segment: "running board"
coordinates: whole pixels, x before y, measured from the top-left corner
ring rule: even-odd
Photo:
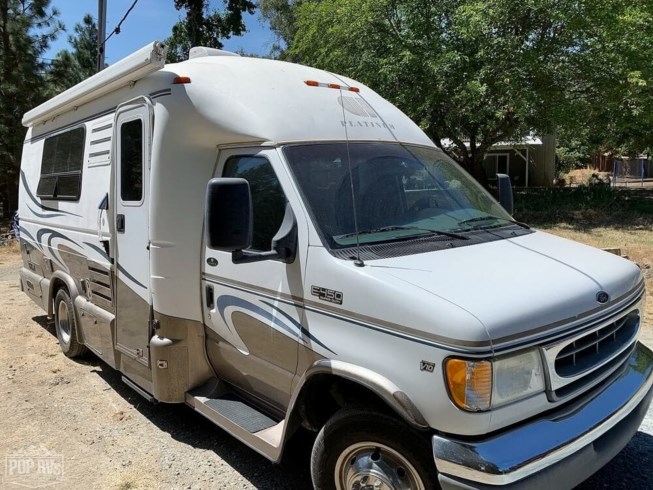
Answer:
[[[280,458],[286,420],[276,421],[266,414],[261,412],[229,389],[225,383],[216,379],[212,379],[204,385],[186,393],[186,403],[199,413],[257,452],[274,462],[278,462]]]
[[[149,402],[152,403],[157,403],[157,400],[149,393],[125,376],[122,376],[121,379],[123,383],[124,383],[135,391]]]

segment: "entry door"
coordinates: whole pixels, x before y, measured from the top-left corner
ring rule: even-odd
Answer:
[[[149,235],[149,187],[151,127],[151,108],[144,104],[122,106],[117,112],[115,128],[116,154],[115,165],[115,197],[116,267],[116,347],[125,354],[149,366],[148,346],[149,340],[150,284]]]
[[[202,285],[205,321],[207,326],[207,351],[209,359],[220,378],[281,411],[285,410],[290,398],[291,386],[297,367],[298,352],[302,338],[303,311],[300,300],[303,294],[302,261],[306,228],[299,213],[296,198],[291,192],[289,179],[275,149],[255,149],[227,150],[221,152],[216,177],[236,177],[248,180],[252,194],[253,216],[253,240],[251,251],[270,251],[272,239],[280,227],[287,201],[293,210],[298,221],[299,237],[298,257],[290,265],[274,259],[246,264],[233,264],[231,254],[205,248],[204,252]]]

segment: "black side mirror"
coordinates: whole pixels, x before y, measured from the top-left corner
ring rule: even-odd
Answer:
[[[207,246],[212,249],[228,252],[240,251],[249,247],[252,241],[252,205],[249,184],[245,179],[235,178],[214,178],[209,181],[207,188],[205,204],[205,226]]]
[[[512,216],[514,208],[513,199],[513,194],[511,181],[509,176],[505,174],[497,174],[498,199],[503,208]]]
[[[279,260],[285,263],[293,263],[296,255],[298,239],[296,218],[289,203],[286,203],[284,218],[278,231],[272,239],[272,250],[263,252],[244,250],[237,250],[232,253],[232,260],[234,264],[257,262],[265,260]]]

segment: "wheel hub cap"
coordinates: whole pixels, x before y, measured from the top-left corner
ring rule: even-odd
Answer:
[[[336,464],[335,476],[338,490],[424,490],[423,484],[416,470],[408,460],[396,451],[386,446],[370,442],[365,442],[352,445],[342,452]]]
[[[69,316],[68,307],[65,301],[60,301],[58,306],[57,313],[56,317],[57,325],[59,331],[63,342],[67,344],[70,342],[71,332],[71,327],[69,321]]]

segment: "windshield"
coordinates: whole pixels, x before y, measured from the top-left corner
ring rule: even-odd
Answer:
[[[284,153],[320,233],[332,248],[342,248],[354,246],[357,242],[355,220],[358,225],[358,239],[361,244],[372,244],[438,234],[446,235],[453,239],[467,239],[462,233],[472,230],[485,229],[510,225],[513,219],[480,185],[441,152],[431,148],[385,143],[349,143],[333,143],[286,146]],[[348,150],[351,161],[351,178],[348,163]]]

